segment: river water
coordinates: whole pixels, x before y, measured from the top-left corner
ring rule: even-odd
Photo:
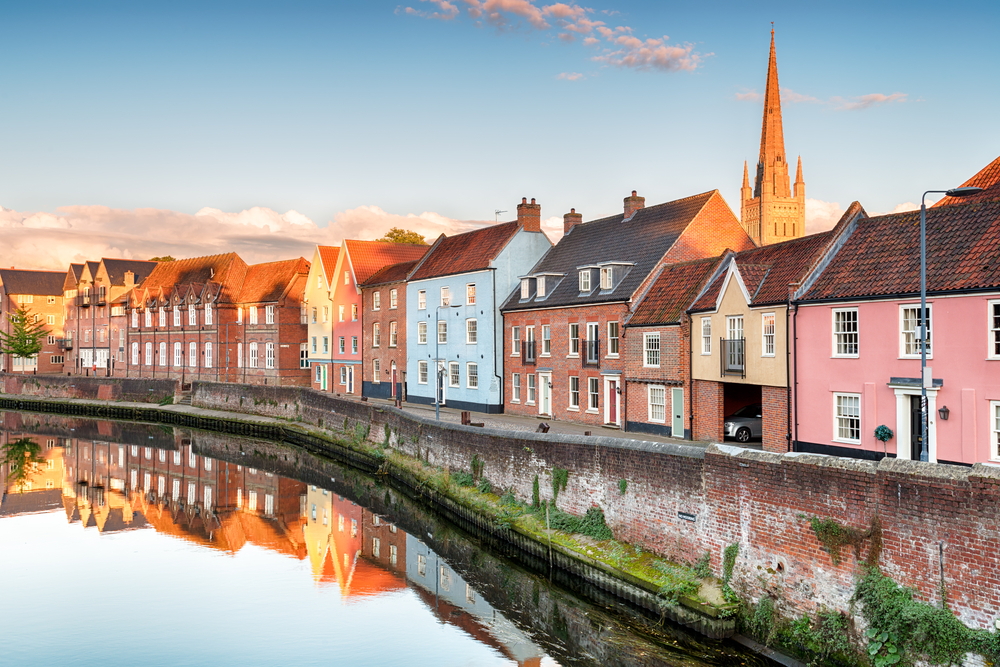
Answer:
[[[484,545],[380,481],[334,463],[267,443],[171,427],[0,411],[4,451],[28,452],[34,462],[21,476],[7,462],[0,470],[4,493],[0,513],[0,638],[0,663],[15,665],[374,665],[381,666],[602,665],[765,665],[769,662],[731,642],[714,642],[596,595],[591,602],[502,556],[503,547]]]

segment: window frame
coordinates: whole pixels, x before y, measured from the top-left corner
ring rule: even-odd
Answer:
[[[609,290],[613,289],[614,282],[613,281],[613,271],[612,267],[602,267],[600,270],[600,290]]]
[[[398,309],[398,290],[394,288],[390,290],[390,302],[389,309]]]
[[[591,271],[587,269],[579,271],[579,279],[578,283],[580,292],[584,294],[588,294],[592,291],[591,286]]]
[[[833,441],[843,443],[857,445],[861,445],[861,394],[849,392],[833,392]],[[849,420],[857,418],[857,427],[858,437],[855,439],[841,436],[841,419],[845,419]],[[857,400],[857,413],[856,417],[851,415],[841,415],[839,401],[842,398]]]
[[[551,336],[551,324],[541,324],[541,343],[542,341],[540,356],[548,357],[551,356],[551,345],[552,341]]]
[[[426,290],[418,290],[417,295],[417,306],[418,310],[426,310]]]
[[[381,384],[380,375],[380,359],[376,358],[372,360],[372,374],[373,372],[372,381],[375,384]]]
[[[712,320],[711,316],[705,316],[700,318],[701,320],[701,337],[702,341],[701,348],[701,356],[710,356],[712,353]],[[709,330],[706,333],[706,323]]]
[[[173,364],[174,368],[179,368],[183,366],[183,347],[181,341],[175,341],[173,348]]]
[[[569,376],[568,405],[568,410],[575,411],[580,411],[580,376]]]
[[[466,365],[467,369],[466,378],[466,389],[479,389],[478,380],[478,362],[467,362]],[[476,382],[472,382],[474,378]]]
[[[351,355],[358,355],[358,336],[351,336]]]
[[[476,305],[476,283],[470,283],[466,285],[466,305]]]
[[[521,403],[521,392],[520,373],[511,373],[511,380],[512,391],[511,402],[513,403]]]
[[[446,307],[450,306],[450,286],[442,286],[438,289],[440,290],[440,307]]]
[[[346,346],[346,339],[344,336],[340,336],[338,342],[338,354],[345,354]]]
[[[908,303],[899,305],[899,317],[897,325],[899,336],[899,348],[898,346],[899,359],[920,359],[921,355],[920,346],[916,337],[916,330],[914,330],[914,344],[917,349],[915,353],[907,354],[905,351],[906,332],[903,327],[904,323],[904,314],[906,310],[913,310],[917,311],[918,320],[915,326],[919,326],[920,307],[919,303]],[[933,359],[933,324],[934,320],[933,313],[933,304],[927,301],[926,306],[926,316],[930,326],[928,327],[926,359]]]
[[[437,340],[439,345],[448,343],[448,331],[447,320],[437,320]]]
[[[274,324],[275,322],[274,318],[275,314],[275,305],[265,305],[265,324]]]
[[[422,321],[417,323],[417,344],[427,344],[427,322]]]
[[[374,322],[372,326],[372,347],[376,348],[380,347],[381,337],[380,326],[380,322]]]
[[[380,311],[380,291],[374,291],[372,297],[372,311]]]
[[[265,369],[275,369],[275,350],[273,342],[265,342]]]
[[[661,334],[658,330],[657,332],[643,332],[643,368],[661,368]],[[655,349],[649,344],[655,339]],[[655,355],[655,364],[651,359],[651,355]]]
[[[651,423],[666,424],[667,414],[666,406],[667,402],[667,391],[665,385],[647,385],[647,420]],[[662,407],[662,418],[657,418],[654,414],[654,407]],[[654,403],[653,399],[656,392],[659,392],[662,398],[662,403]]]
[[[860,351],[860,337],[859,314],[857,307],[831,308],[831,324],[832,346],[831,354],[833,358],[858,358]],[[855,329],[853,332],[845,331],[838,331],[838,324],[837,317],[841,314],[850,314],[851,312],[854,316],[854,325]],[[849,336],[852,332],[855,338],[854,342],[855,352],[840,352],[840,336]]]
[[[776,312],[761,313],[761,357],[772,358],[776,356]],[[767,332],[767,322],[769,317],[770,319],[771,331],[769,335]],[[770,352],[768,352],[768,336],[770,336]]]
[[[990,402],[990,412],[989,416],[990,420],[991,448],[991,461],[1000,461],[1000,400],[994,400]]]
[[[418,376],[417,380],[419,384],[425,385],[429,383],[429,363],[425,360],[418,360]]]
[[[448,388],[461,388],[461,383],[460,366],[459,362],[453,361],[448,362]]]
[[[537,376],[533,373],[526,373],[527,383],[526,382],[527,391],[525,405],[536,405],[537,389]]]
[[[619,358],[620,354],[620,327],[618,321],[609,321],[607,324],[608,341],[606,358]],[[612,338],[612,326],[615,330],[615,334]],[[612,351],[612,342],[614,342],[615,351]]]
[[[600,410],[600,399],[601,379],[598,377],[588,377],[588,405],[586,412],[593,414],[598,414]]]
[[[475,317],[466,319],[466,345],[474,345],[478,344],[478,321]]]
[[[389,348],[396,348],[398,344],[398,334],[397,321],[390,321],[389,326]]]
[[[521,342],[520,331],[520,325],[511,326],[511,342],[512,348],[510,356],[520,356],[520,346]]]
[[[580,349],[580,326],[578,322],[568,324],[568,335],[569,341],[567,356],[570,357],[579,357]]]
[[[994,360],[1000,360],[1000,299],[995,299],[987,301],[987,314],[988,350],[987,359]],[[996,308],[996,313],[993,312]]]

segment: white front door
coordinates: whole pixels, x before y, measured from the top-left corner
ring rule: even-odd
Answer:
[[[540,392],[539,413],[551,416],[551,399],[552,395],[551,382],[551,374],[539,374],[539,388]]]
[[[672,437],[679,438],[684,438],[683,403],[683,388],[675,388],[671,389],[672,398],[671,402],[672,412]]]
[[[352,365],[347,367],[347,393],[352,394],[354,393],[354,366]]]

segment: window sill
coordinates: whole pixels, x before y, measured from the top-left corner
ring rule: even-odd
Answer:
[[[659,369],[660,367],[660,365],[648,365],[644,364],[643,367],[643,368],[652,369]]]
[[[599,414],[599,409],[587,409],[585,412],[588,414]]]
[[[535,401],[527,401],[526,400],[525,405],[529,405],[532,406],[536,405]]]
[[[620,358],[620,354],[609,354],[605,356],[605,359],[618,359]]]
[[[568,406],[567,409],[568,411],[579,412],[580,410],[579,406]]]
[[[860,355],[856,354],[834,354],[829,358],[834,359],[858,359]]]
[[[777,356],[774,354],[763,354],[762,353],[761,358],[774,358]]]
[[[664,424],[664,426],[666,422],[664,418],[664,420],[658,420],[650,418],[648,418],[647,421],[649,423],[660,424]]]
[[[899,360],[921,360],[921,354],[917,354],[915,355],[901,355],[896,358]],[[929,351],[925,359],[929,360],[933,359],[933,356]]]
[[[861,440],[852,440],[837,438],[832,438],[833,443],[834,442],[856,446],[861,447]]]
[[[568,353],[566,358],[577,359],[579,358],[579,353]]]
[[[510,402],[519,404],[521,403],[520,399],[511,399]]]

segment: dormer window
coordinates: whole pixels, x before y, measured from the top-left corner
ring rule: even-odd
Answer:
[[[545,276],[539,276],[537,279],[537,285],[536,289],[538,298],[542,298],[546,296],[546,280]]]
[[[590,287],[591,280],[591,273],[589,269],[580,271],[579,276],[579,288],[581,292],[591,292],[591,285]]]
[[[530,298],[530,284],[528,278],[523,278],[521,281],[521,299],[524,300]]]
[[[612,289],[613,285],[613,273],[611,267],[605,267],[600,269],[601,289],[606,290]]]

